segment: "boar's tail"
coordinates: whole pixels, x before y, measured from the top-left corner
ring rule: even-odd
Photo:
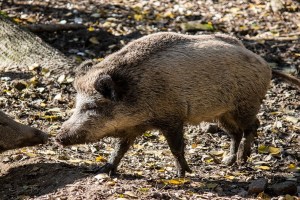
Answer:
[[[296,85],[300,88],[300,79],[297,78],[283,73],[273,70],[272,71],[272,76],[277,78],[281,78],[286,81],[288,82]]]

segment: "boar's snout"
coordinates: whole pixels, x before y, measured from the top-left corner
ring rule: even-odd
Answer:
[[[35,139],[36,137],[38,141],[36,142],[40,144],[45,144],[48,140],[48,134],[45,133],[37,129],[34,131],[35,138],[34,136]]]
[[[78,131],[76,133],[72,133],[69,131],[62,129],[56,137],[55,140],[60,144],[64,146],[70,145],[77,144],[85,143],[86,141],[87,136],[88,132],[84,130]]]
[[[26,134],[20,134],[16,143],[14,148],[18,147],[31,146],[39,144],[45,144],[48,140],[48,134],[45,133],[40,130],[33,128],[30,127],[30,128]]]

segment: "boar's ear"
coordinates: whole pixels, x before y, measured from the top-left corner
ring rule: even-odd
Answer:
[[[85,74],[88,70],[92,68],[92,66],[96,64],[96,62],[91,59],[89,60],[83,61],[78,67],[77,66],[75,70],[76,76],[77,76]]]
[[[113,101],[116,101],[116,98],[115,85],[111,77],[112,76],[106,75],[101,75],[103,76],[98,77],[94,84],[95,89],[104,97]]]

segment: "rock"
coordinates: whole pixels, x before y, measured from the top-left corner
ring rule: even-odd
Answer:
[[[297,193],[297,183],[293,181],[286,181],[284,182],[278,183],[273,185],[272,188],[273,192],[278,195],[283,195],[288,194],[292,195],[296,193]]]
[[[263,192],[266,189],[267,185],[267,180],[263,178],[262,178],[255,180],[251,181],[251,182],[248,188],[248,194],[255,194]]]
[[[282,1],[280,0],[271,0],[271,3],[270,1],[272,11],[275,13],[282,10],[284,7],[284,5]]]
[[[237,195],[241,197],[245,197],[244,198],[248,195],[248,192],[246,190],[242,189],[241,189],[239,193]]]
[[[108,180],[109,179],[109,175],[105,173],[99,173],[101,174],[97,174],[97,175],[93,177],[96,179],[101,181],[104,180]]]
[[[212,133],[212,134],[216,133],[220,130],[218,126],[216,125],[218,124],[212,123],[202,123],[200,124],[201,130],[202,131],[206,133]]]
[[[287,115],[286,120],[295,124],[299,121],[299,119],[295,117],[291,116],[288,116]]]

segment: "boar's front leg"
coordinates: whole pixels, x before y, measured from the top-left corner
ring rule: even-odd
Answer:
[[[96,170],[100,173],[104,173],[115,174],[118,166],[121,160],[130,147],[133,143],[135,139],[135,137],[131,137],[127,138],[119,138],[115,139],[117,140],[115,145],[114,150],[110,156],[110,157],[107,163],[98,170]]]
[[[177,121],[173,123],[165,123],[165,125],[160,127],[160,129],[165,137],[167,141],[172,153],[176,160],[177,174],[180,178],[185,176],[185,172],[192,172],[188,165],[186,160],[184,156],[184,149],[185,147],[183,135],[183,123]]]

